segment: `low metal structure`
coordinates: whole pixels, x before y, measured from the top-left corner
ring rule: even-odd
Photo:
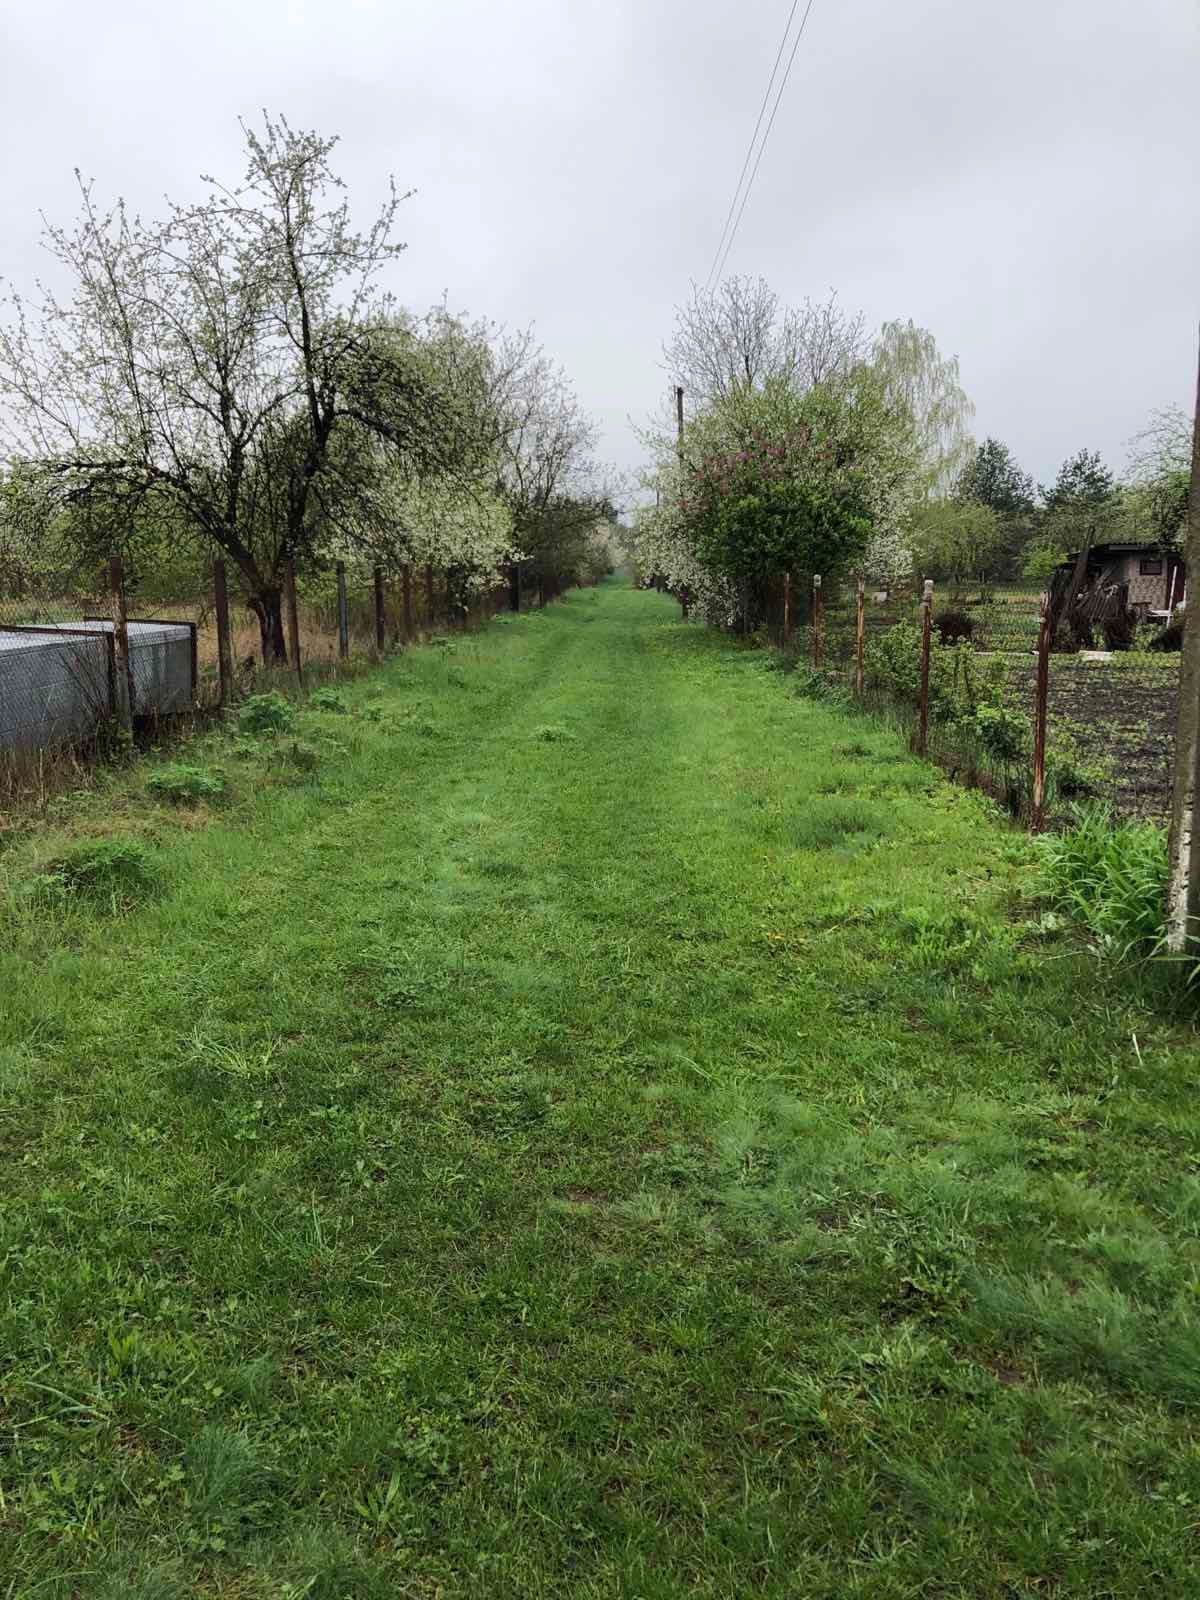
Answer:
[[[71,743],[89,737],[115,706],[114,624],[111,619],[87,618],[64,625],[0,626],[0,749],[30,750]],[[194,624],[148,619],[127,623],[134,717],[171,716],[189,711],[195,703],[197,668]]]

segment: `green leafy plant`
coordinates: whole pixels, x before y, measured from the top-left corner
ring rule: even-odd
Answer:
[[[321,687],[314,691],[308,701],[310,708],[324,712],[343,715],[348,713],[348,708],[342,696],[335,690],[329,687]]]
[[[151,774],[147,779],[146,788],[154,796],[177,805],[195,804],[202,801],[216,801],[225,791],[225,780],[221,775],[187,763],[172,763]]]
[[[262,694],[251,696],[243,702],[238,711],[238,726],[240,731],[247,734],[276,734],[288,731],[295,723],[295,708],[289,700],[277,691],[272,690]]]

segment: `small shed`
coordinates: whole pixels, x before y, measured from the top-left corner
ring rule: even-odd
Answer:
[[[1161,618],[1184,600],[1185,565],[1178,555],[1160,544],[1131,541],[1116,541],[1093,545],[1087,557],[1087,584],[1125,586],[1128,602],[1143,622],[1156,614]],[[1060,565],[1059,571],[1072,574],[1081,552],[1076,552]]]
[[[89,619],[61,625],[0,627],[0,748],[36,749],[68,743],[89,736],[114,707],[113,624],[109,619]],[[134,715],[161,716],[188,711],[194,702],[196,670],[194,627],[185,623],[130,621],[128,627]]]

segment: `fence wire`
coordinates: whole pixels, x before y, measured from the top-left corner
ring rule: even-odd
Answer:
[[[1047,708],[1047,822],[1065,822],[1077,804],[1099,800],[1120,816],[1165,822],[1169,816],[1181,661],[1179,614],[1167,611],[1164,574],[1150,572],[1127,583],[1119,612],[1107,617],[1062,611],[1054,627],[1049,658]],[[936,588],[933,600],[928,753],[953,774],[993,793],[1014,814],[1029,820],[1041,593],[1036,587],[1009,587],[953,593]],[[914,734],[919,720],[921,611],[919,593],[867,585],[863,605],[863,693],[857,694],[857,608],[854,584],[822,586],[821,626],[817,629],[808,579],[792,583],[790,654],[813,666],[819,632],[820,671],[825,678]],[[783,643],[782,585],[767,599],[767,624],[775,643]]]

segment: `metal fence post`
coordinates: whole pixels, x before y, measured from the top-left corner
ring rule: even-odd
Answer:
[[[856,694],[859,700],[863,699],[865,674],[864,668],[865,622],[865,577],[860,573],[857,578],[856,587],[856,615],[855,678]]]
[[[111,594],[113,629],[114,675],[114,712],[122,727],[131,735],[134,706],[134,687],[131,667],[122,558],[114,554],[109,560],[109,582]]]
[[[385,628],[386,622],[384,580],[383,570],[380,565],[375,565],[373,572],[376,647],[381,655],[385,648]]]
[[[821,574],[813,575],[812,618],[812,663],[814,670],[820,670],[822,662],[823,630],[823,599]]]
[[[218,558],[213,564],[214,601],[217,633],[219,684],[219,705],[224,708],[233,698],[233,663],[226,569],[224,561]]]
[[[1031,826],[1032,832],[1040,832],[1044,825],[1045,797],[1045,762],[1047,719],[1049,659],[1050,652],[1049,597],[1044,591],[1040,598],[1040,614],[1037,653],[1037,671],[1035,692]]]
[[[285,592],[291,663],[296,674],[298,685],[303,683],[295,573],[295,563],[290,558],[285,565]]]
[[[928,741],[929,679],[931,638],[933,579],[925,579],[922,598],[922,630],[921,643],[919,717],[917,745],[917,753],[922,756],[927,755]]]
[[[344,660],[349,656],[349,623],[345,565],[344,561],[337,561],[336,566],[339,657]]]

